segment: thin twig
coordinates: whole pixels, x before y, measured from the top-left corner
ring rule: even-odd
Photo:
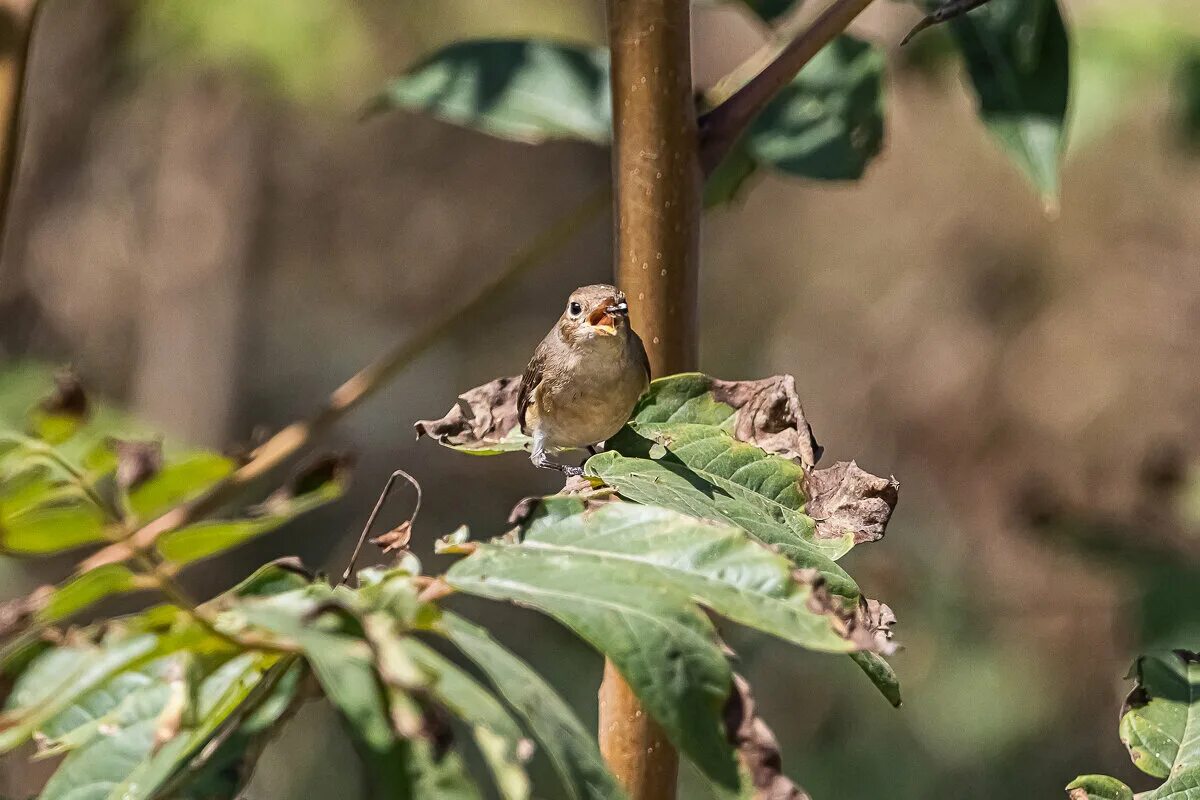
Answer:
[[[340,580],[337,585],[345,584],[349,579],[355,567],[363,546],[382,508],[394,485],[397,478],[403,477],[416,489],[416,497],[415,506],[407,521],[409,525],[415,522],[416,518],[419,513],[422,499],[422,490],[420,484],[407,472],[402,469],[397,469],[391,475],[387,481],[360,535],[348,564]]]
[[[717,90],[708,94],[706,98],[715,107],[700,118],[701,151],[700,160],[705,175],[711,174],[729,152],[752,121],[767,105],[819,51],[845,30],[849,25],[874,0],[834,0],[812,23],[800,29],[798,23],[784,25],[772,43],[755,54],[718,83]]]
[[[403,342],[381,358],[360,371],[335,390],[312,417],[284,428],[255,450],[250,461],[200,497],[177,507],[144,525],[124,544],[106,547],[82,562],[79,568],[83,573],[105,564],[123,561],[135,550],[149,548],[164,534],[189,524],[224,506],[249,486],[289,461],[314,439],[324,433],[350,411],[389,382],[455,327],[463,317],[468,317],[494,303],[496,294],[546,257],[568,243],[581,228],[609,207],[610,189],[606,183],[587,196],[583,202],[560,218],[508,261],[494,279],[482,286],[472,299],[410,340]]]
[[[991,0],[949,0],[923,18],[901,41],[901,46],[907,45],[914,36],[926,29],[949,21],[985,4]]]

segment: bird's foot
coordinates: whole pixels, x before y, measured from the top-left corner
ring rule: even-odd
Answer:
[[[530,458],[535,467],[546,469],[552,469],[560,472],[568,477],[574,477],[582,475],[584,471],[582,467],[561,464],[550,459],[543,453],[536,453]]]

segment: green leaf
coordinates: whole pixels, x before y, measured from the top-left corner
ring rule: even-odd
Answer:
[[[802,0],[742,0],[743,4],[747,6],[766,22],[770,22],[783,15],[802,2]]]
[[[1077,778],[1065,787],[1071,800],[1134,800],[1134,795],[1131,789],[1119,780],[1107,776],[1095,775],[1085,775]]]
[[[855,601],[860,594],[857,585],[832,559],[846,550],[845,541],[821,542],[815,539],[813,520],[803,513],[805,499],[798,489],[803,470],[792,462],[763,453],[759,448],[741,443],[716,427],[685,424],[641,425],[621,431],[610,444],[611,450],[588,459],[586,470],[634,502],[666,508],[692,516],[736,525],[762,542],[776,547],[797,566],[818,570],[834,593]],[[640,435],[643,431],[659,441],[668,440],[669,456],[655,461],[648,457],[653,441]]]
[[[551,139],[579,139],[605,145],[611,140],[611,111],[608,52],[605,48],[531,40],[477,40],[456,43],[432,55],[393,81],[369,106],[371,112],[397,108],[427,112],[441,120],[503,138],[533,143]]]
[[[855,180],[863,175],[867,165],[881,150],[884,132],[882,94],[882,81],[886,59],[881,49],[868,42],[843,34],[827,46],[774,98],[752,124],[744,139],[747,154],[756,162],[788,174],[823,180]]]
[[[1120,735],[1128,750],[1135,765],[1152,776],[1165,778],[1184,769],[1192,769],[1200,773],[1200,656],[1180,651],[1172,654],[1141,656],[1135,666],[1137,684],[1126,703],[1127,708],[1120,721]]]
[[[69,753],[49,780],[39,796],[39,800],[77,800],[81,798],[109,798],[113,800],[133,800],[133,795],[114,791],[113,787],[124,783],[150,755],[156,743],[160,717],[176,691],[175,684],[152,678],[136,690],[131,692],[104,718],[97,720],[91,734]]]
[[[898,678],[892,667],[883,657],[876,653],[864,651],[850,654],[851,659],[855,662],[893,707],[898,707],[902,706],[902,700]]]
[[[302,592],[294,592],[240,605],[237,612],[246,622],[280,636],[299,645],[328,699],[343,715],[377,785],[378,792],[389,797],[406,798],[414,796],[413,754],[407,742],[397,737],[390,718],[388,697],[375,669],[375,658],[371,648],[362,638],[344,629],[349,623],[343,612],[323,614],[318,619],[309,619],[316,607],[310,596]]]
[[[248,776],[248,770],[237,768],[253,738],[275,723],[294,699],[303,667],[296,659],[282,659],[273,654],[247,652],[227,661],[203,679],[196,689],[195,722],[184,726],[169,740],[165,742],[124,779],[108,796],[113,800],[149,800],[178,778],[185,786],[181,796],[210,797],[234,797]],[[194,760],[224,726],[236,726],[216,750],[198,761]],[[184,775],[184,769],[193,770],[193,774]]]
[[[545,750],[560,778],[568,800],[619,800],[625,796],[605,766],[594,740],[579,722],[570,708],[546,682],[524,662],[494,640],[485,630],[453,614],[443,612],[433,631],[446,637],[484,672],[500,694],[527,723],[534,736]]]
[[[154,518],[177,505],[199,496],[216,483],[231,474],[234,468],[232,460],[214,453],[201,451],[188,454],[175,461],[170,461],[150,477],[140,483],[129,492],[129,504],[135,518],[143,522]]]
[[[205,521],[169,532],[158,539],[157,548],[163,558],[181,565],[222,553],[282,526],[296,517],[340,497],[346,486],[345,477],[334,470],[310,485],[303,486],[299,494],[285,492],[279,493],[260,506],[252,510],[253,515],[247,518]]]
[[[106,519],[100,508],[81,498],[73,497],[62,500],[51,499],[48,505],[37,504],[10,512],[9,507],[0,502],[0,552],[18,555],[32,555],[58,552],[107,540]]]
[[[978,113],[987,128],[1035,186],[1049,207],[1056,206],[1059,189],[1059,163],[1064,145],[1070,75],[1070,41],[1056,0],[995,0],[948,23],[961,52],[978,101]]]
[[[400,643],[410,660],[433,677],[430,689],[434,697],[470,726],[480,751],[493,774],[498,791],[504,800],[523,800],[530,795],[529,779],[525,772],[519,752],[523,738],[522,731],[502,705],[485,689],[468,674],[424,644],[412,638],[405,638]]]
[[[186,649],[198,652],[220,646],[218,640],[199,626],[185,626],[165,634],[115,632],[99,645],[52,649],[37,657],[19,677],[0,720],[0,753],[13,749],[60,714],[69,709],[82,697],[121,673],[137,669],[167,655]]]
[[[744,137],[739,140],[725,157],[708,176],[704,185],[704,207],[707,209],[730,203],[741,197],[748,181],[756,173],[758,164],[748,150]]]
[[[667,734],[715,781],[733,788],[738,778],[719,717],[730,689],[730,673],[710,623],[694,604],[699,603],[728,618],[810,648],[830,652],[847,652],[864,647],[864,640],[850,641],[834,626],[849,624],[815,598],[808,585],[798,582],[788,560],[757,544],[736,527],[704,521],[663,509],[614,502],[582,514],[583,502],[569,498],[547,498],[517,544],[479,544],[472,555],[454,565],[446,574],[447,583],[463,592],[530,605],[558,619],[611,659]]]
[[[108,564],[69,580],[51,591],[36,614],[36,621],[42,624],[52,624],[61,621],[101,600],[114,595],[136,591],[142,588],[133,572],[122,564]]]

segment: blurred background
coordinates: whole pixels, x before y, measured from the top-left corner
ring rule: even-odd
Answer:
[[[765,176],[736,204],[709,214],[704,233],[702,368],[726,379],[793,373],[827,462],[853,458],[868,471],[900,478],[901,502],[883,542],[855,550],[845,562],[866,592],[896,609],[904,706],[893,711],[847,661],[798,652],[724,625],[785,752],[785,769],[819,800],[1054,797],[1079,772],[1105,772],[1146,789],[1117,738],[1116,721],[1131,658],[1148,647],[1200,647],[1200,17],[1192,0],[1064,0],[1074,37],[1073,125],[1059,213],[1051,215],[978,124],[954,63],[932,33],[903,51],[895,45],[919,15],[907,4],[877,2],[855,28],[890,50],[886,147],[860,183],[831,185]],[[359,122],[359,108],[393,74],[431,50],[461,37],[536,34],[602,42],[603,5],[595,0],[141,0],[45,0],[28,67],[27,126],[0,270],[0,412],[17,415],[46,389],[42,367],[70,363],[111,403],[178,440],[224,449],[304,416],[357,368],[447,315],[553,221],[609,178],[608,153],[584,144],[515,145],[403,112]],[[213,595],[275,555],[299,554],[311,565],[339,573],[383,480],[398,465],[416,474],[427,490],[413,541],[432,569],[431,541],[465,521],[479,537],[500,532],[508,510],[521,496],[557,489],[555,476],[533,470],[520,456],[471,459],[413,439],[412,421],[444,414],[458,392],[501,374],[518,374],[572,287],[610,278],[610,223],[600,218],[448,336],[321,442],[358,455],[356,482],[346,499],[188,575],[197,594]],[[354,756],[331,712],[310,704],[266,751],[248,798],[359,797]],[[484,607],[508,645],[537,664],[593,725],[601,660],[551,622],[525,611]],[[735,6],[697,7],[696,82],[707,86],[758,46],[764,32]],[[70,561],[0,562],[0,600],[63,576]],[[0,761],[0,796],[35,792],[46,765]],[[682,799],[708,796],[686,767]]]

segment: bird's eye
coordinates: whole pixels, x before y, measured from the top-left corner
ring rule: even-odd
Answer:
[[[579,317],[582,313],[582,307],[580,303],[575,301],[569,302],[568,311],[571,317]]]

